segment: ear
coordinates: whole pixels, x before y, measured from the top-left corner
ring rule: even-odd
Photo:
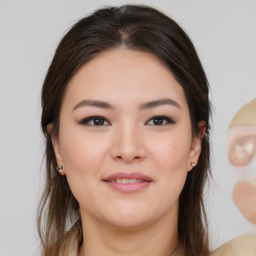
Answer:
[[[50,134],[53,147],[54,151],[57,164],[58,165],[64,166],[63,167],[63,171],[59,174],[64,175],[65,175],[64,165],[63,163],[60,147],[59,140],[54,134],[52,131],[53,129],[53,124],[51,123],[49,124],[48,124],[46,128],[48,133]]]
[[[199,134],[194,136],[192,139],[190,149],[188,161],[188,171],[191,171],[193,168],[192,164],[198,165],[197,164],[201,152],[202,146],[202,138],[204,137],[206,129],[206,124],[203,120],[198,123]]]

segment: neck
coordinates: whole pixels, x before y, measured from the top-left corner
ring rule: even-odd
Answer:
[[[174,252],[178,242],[178,231],[177,218],[172,218],[172,221],[166,222],[165,217],[150,225],[127,229],[107,226],[94,221],[88,216],[85,218],[82,217],[84,241],[80,249],[79,256],[96,256],[100,255],[109,256],[124,256],[128,255],[139,256],[170,256]]]

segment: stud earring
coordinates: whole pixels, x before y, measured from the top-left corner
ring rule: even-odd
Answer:
[[[193,168],[194,167],[197,165],[193,163],[191,164]]]
[[[63,166],[62,165],[58,165],[56,170],[57,170],[58,173],[62,173],[63,169]]]

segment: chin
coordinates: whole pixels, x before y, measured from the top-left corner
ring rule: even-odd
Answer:
[[[111,212],[109,216],[105,216],[106,220],[107,221],[111,224],[117,228],[126,229],[126,230],[140,228],[138,227],[142,227],[151,221],[150,211],[148,209],[148,211],[141,209],[129,207],[123,207],[121,210],[119,209],[115,211],[111,214]]]
[[[143,219],[132,219],[131,217],[129,218],[127,217],[126,219],[122,219],[116,220],[118,219],[112,220],[111,220],[110,224],[116,229],[128,231],[129,230],[137,230],[141,228],[143,228],[149,224],[150,222],[149,220],[145,218]]]

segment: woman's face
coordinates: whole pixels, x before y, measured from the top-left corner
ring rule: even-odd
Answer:
[[[192,138],[189,111],[183,89],[168,69],[155,57],[148,53],[124,49],[116,49],[102,53],[87,63],[77,72],[68,85],[62,104],[60,115],[60,128],[58,138],[53,138],[53,143],[58,164],[63,165],[65,170],[62,174],[67,175],[68,182],[73,193],[79,203],[82,217],[88,218],[120,227],[134,227],[155,222],[157,220],[177,221],[178,199],[185,182],[187,174],[192,168],[191,163],[197,163],[201,148],[201,138]]]

